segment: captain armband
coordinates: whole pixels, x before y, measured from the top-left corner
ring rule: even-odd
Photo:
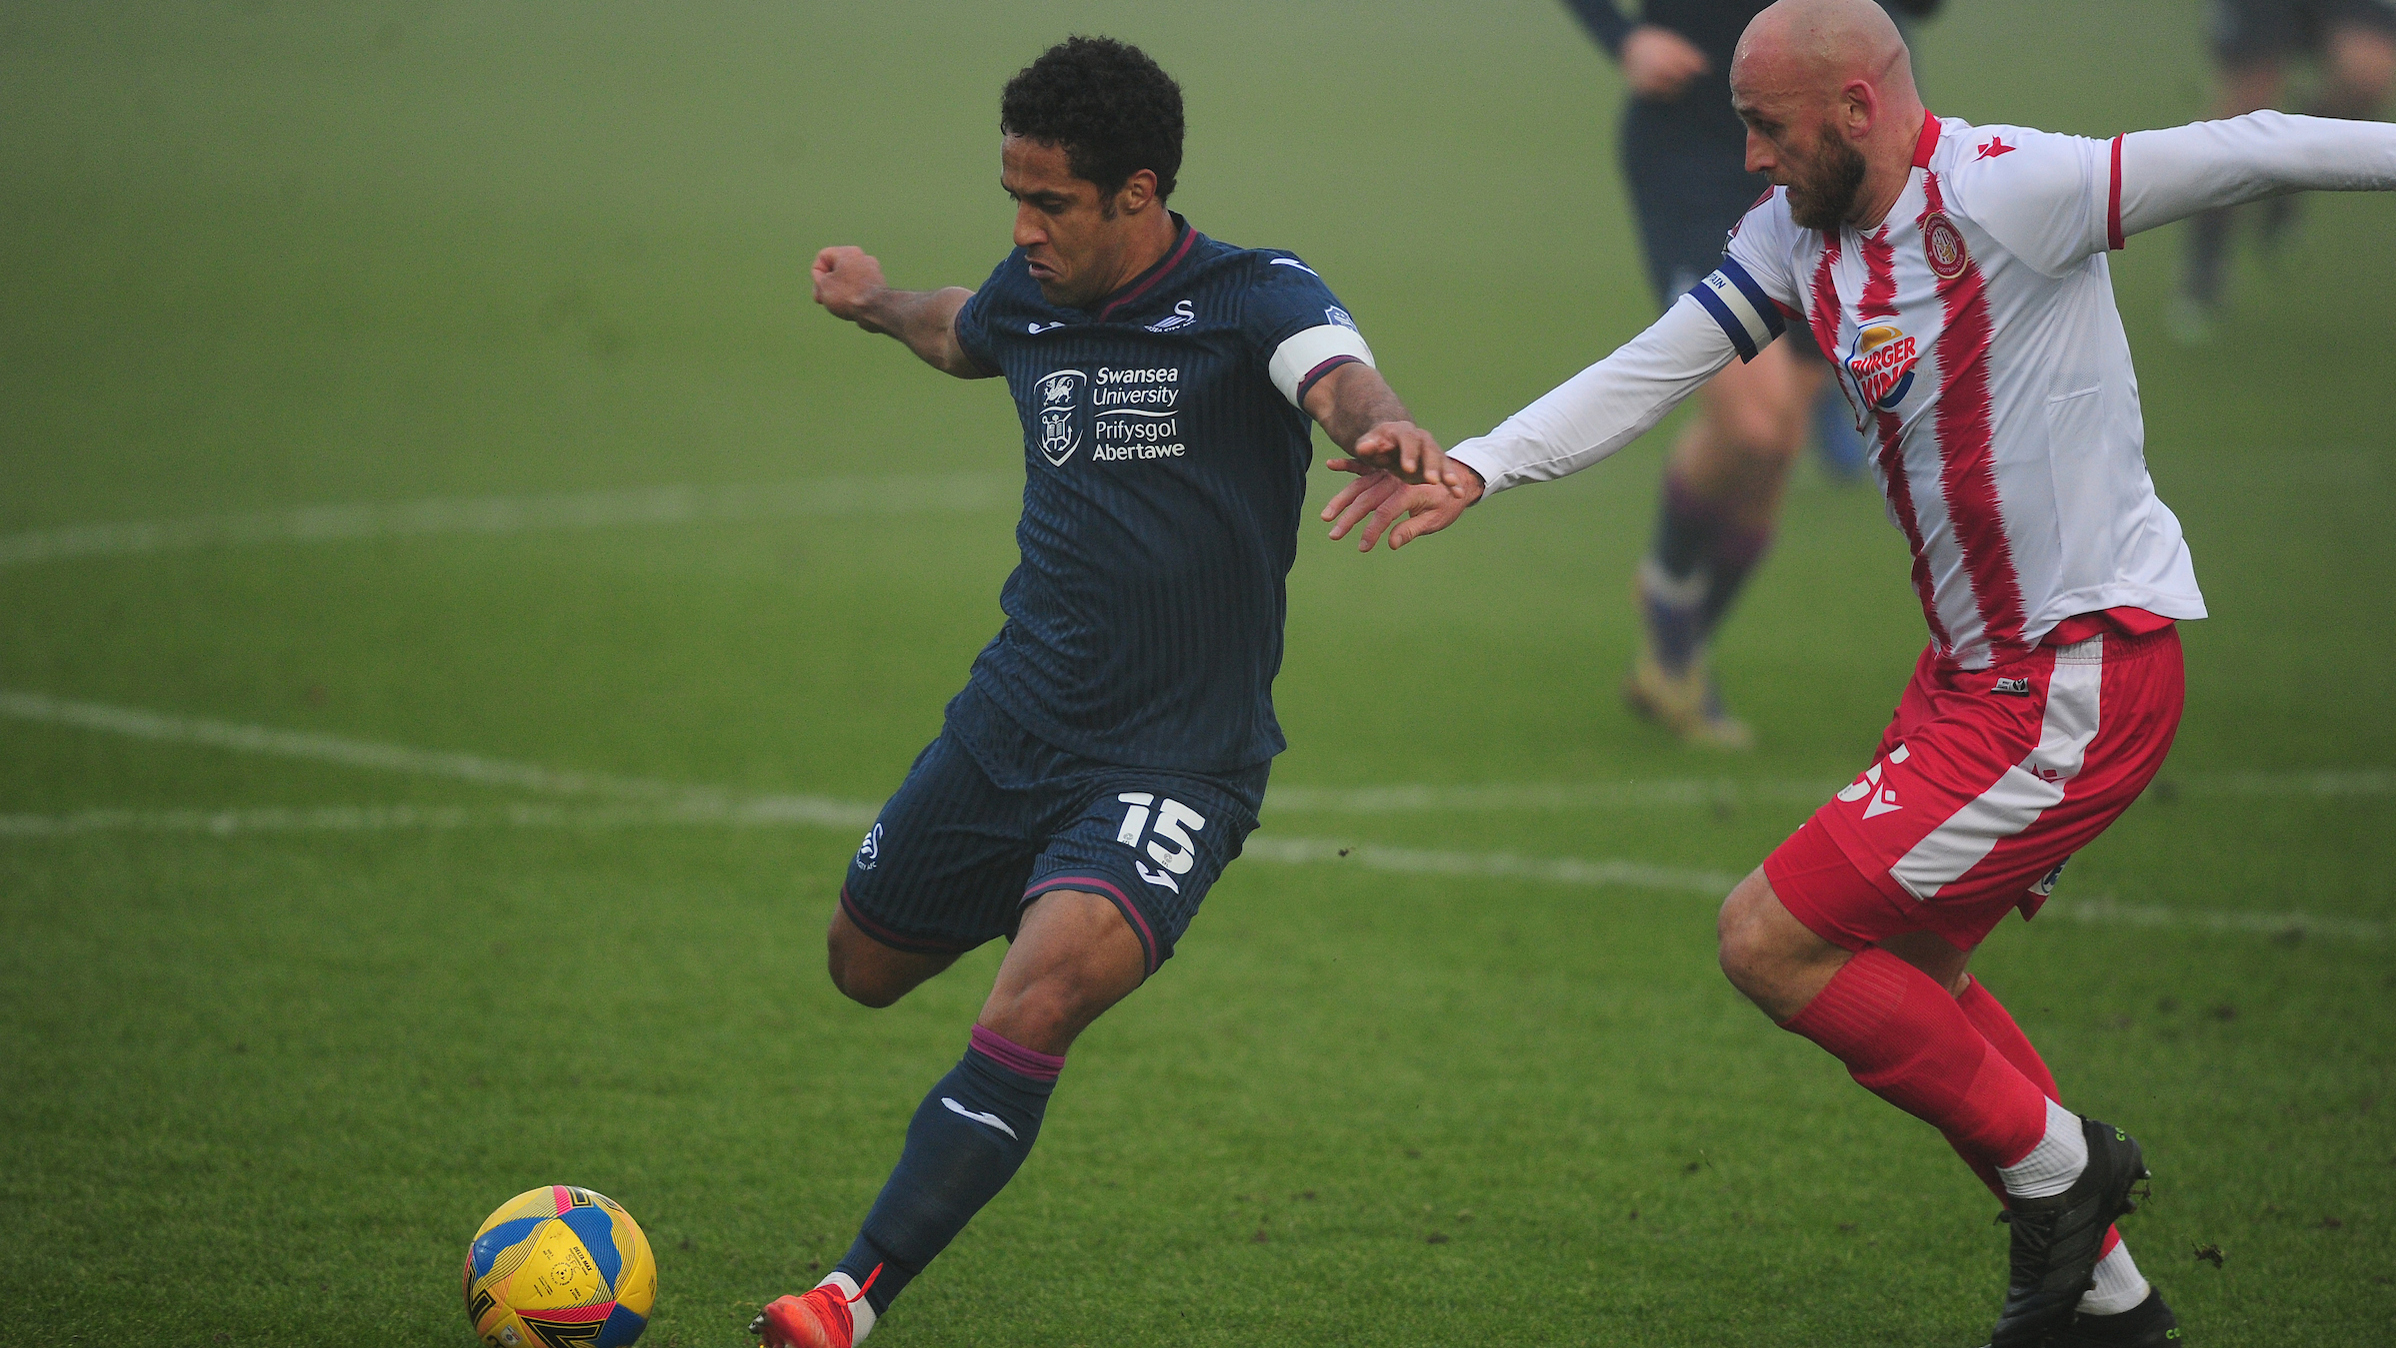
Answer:
[[[1773,302],[1740,263],[1725,255],[1720,268],[1704,278],[1687,293],[1701,304],[1728,336],[1742,361],[1752,361],[1766,345],[1786,331],[1786,321],[1780,306]]]
[[[1371,367],[1376,365],[1370,348],[1356,328],[1328,322],[1296,333],[1278,345],[1268,365],[1273,384],[1292,405],[1302,408],[1305,395],[1317,381],[1341,365],[1354,362]]]

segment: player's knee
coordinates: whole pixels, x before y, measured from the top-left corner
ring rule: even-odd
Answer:
[[[905,989],[860,967],[836,946],[829,952],[828,964],[831,982],[842,995],[868,1008],[881,1009],[893,1004],[902,996]]]
[[[874,959],[872,950],[860,948],[856,935],[837,926],[827,935],[827,970],[834,987],[844,996],[868,1008],[880,1009],[896,1003],[913,984],[909,981],[893,976],[893,972]]]
[[[1725,977],[1735,988],[1752,998],[1768,985],[1775,964],[1774,951],[1761,918],[1763,904],[1770,900],[1770,889],[1759,870],[1740,882],[1725,899],[1718,917],[1718,960]]]
[[[1095,984],[1068,971],[1059,971],[1016,990],[996,1012],[996,1028],[1012,1040],[1029,1045],[1069,1043],[1115,1000],[1103,994]]]
[[[1763,398],[1720,409],[1718,426],[1727,449],[1751,470],[1783,471],[1803,448],[1807,429],[1804,417]]]

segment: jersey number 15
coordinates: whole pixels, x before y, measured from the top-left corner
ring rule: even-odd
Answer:
[[[1190,872],[1196,860],[1195,846],[1189,832],[1204,830],[1207,820],[1189,807],[1168,797],[1159,803],[1151,793],[1134,792],[1120,794],[1117,799],[1129,807],[1117,835],[1118,841],[1138,852],[1144,833],[1150,836],[1144,852],[1163,869],[1154,871],[1143,861],[1135,860],[1135,867],[1144,881],[1180,892],[1174,877]]]

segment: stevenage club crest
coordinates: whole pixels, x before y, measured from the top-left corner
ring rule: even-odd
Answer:
[[[1058,370],[1044,377],[1034,386],[1038,402],[1038,444],[1042,454],[1052,466],[1062,466],[1079,445],[1078,416],[1081,390],[1086,380],[1084,372],[1077,370]]]
[[[1926,259],[1935,275],[1942,280],[1953,280],[1961,275],[1970,261],[1961,232],[1943,212],[1932,212],[1922,224]]]

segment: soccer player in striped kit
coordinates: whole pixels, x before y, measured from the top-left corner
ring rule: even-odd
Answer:
[[[828,937],[830,977],[847,997],[885,1007],[991,938],[1012,940],[962,1058],[921,1100],[899,1159],[848,1253],[817,1288],[770,1303],[751,1328],[772,1346],[850,1348],[1016,1171],[1032,1147],[1069,1046],[1081,1031],[1158,970],[1257,820],[1271,758],[1285,746],[1271,704],[1314,425],[1355,458],[1424,482],[1462,482],[1383,380],[1355,323],[1313,268],[1286,252],[1240,249],[1206,237],[1167,207],[1182,154],[1180,88],[1137,47],[1078,36],[1046,52],[1008,83],[1001,100],[1002,187],[1015,202],[1014,250],[977,290],[894,291],[862,250],[826,248],[813,263],[815,297],[832,315],[895,337],[931,366],[961,378],[1004,377],[1022,421],[1026,476],[1018,566],[1000,594],[1008,618],[852,860]]]
[[[2134,374],[2105,259],[2132,235],[2213,208],[2303,189],[2396,190],[2396,126],[2265,114],[2097,140],[1929,116],[1916,93],[1902,36],[1871,0],[1780,0],[1747,27],[1730,73],[1734,102],[1749,128],[1747,162],[1777,184],[1735,231],[1721,264],[1646,332],[1450,457],[1474,473],[1462,498],[1366,473],[1325,509],[1338,537],[1359,523],[1396,545],[1449,524],[1480,495],[1584,469],[1628,443],[1734,358],[1749,359],[1797,322],[1834,355],[1896,525],[1905,533],[1931,639],[1869,766],[1729,894],[1720,915],[1720,964],[1731,982],[1781,1025],[1832,1052],[1866,1088],[1938,1128],[2007,1206],[2013,1246],[2008,1288],[1992,1338],[1997,1345],[2178,1345],[2180,1329],[2113,1230],[2146,1166],[2126,1131],[2072,1114],[2039,1056],[2004,1008],[1966,970],[1972,952],[2009,912],[2036,913],[2070,859],[2137,797],[2163,762],[2182,710],[2182,664],[2175,623],[2205,616],[2182,531],[2148,478]]]

